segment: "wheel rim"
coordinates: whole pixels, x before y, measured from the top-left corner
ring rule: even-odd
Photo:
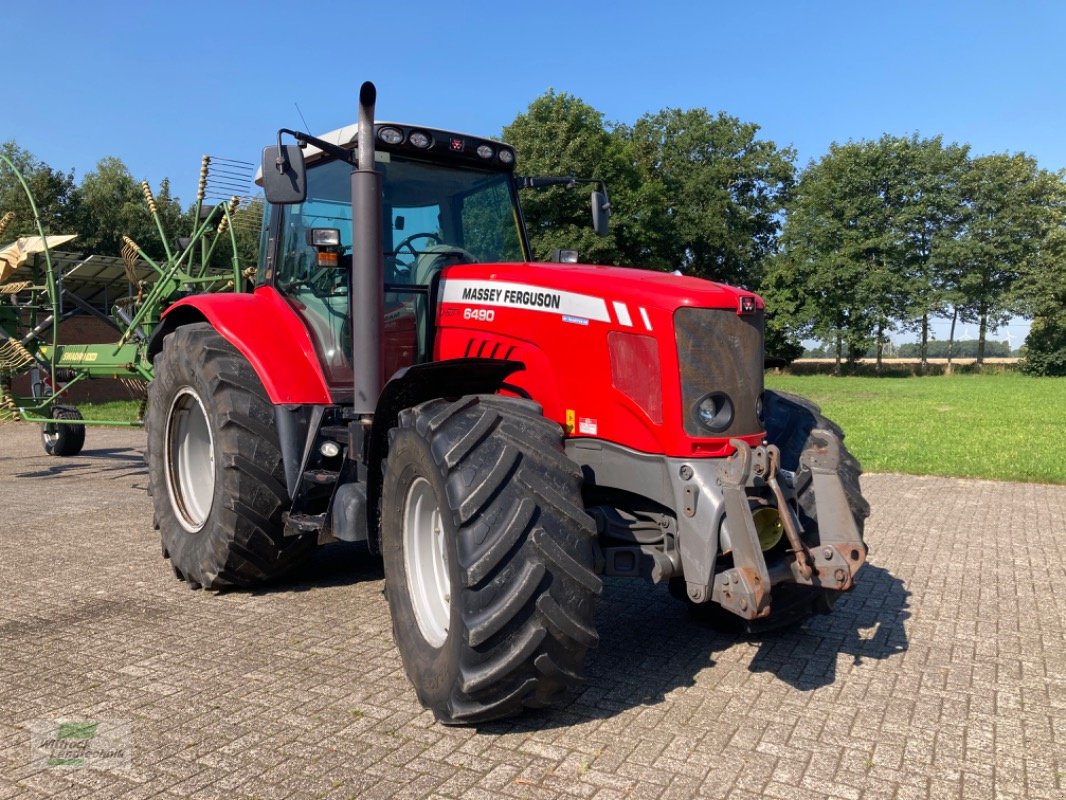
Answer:
[[[202,529],[211,510],[215,486],[213,437],[202,400],[191,387],[183,387],[176,395],[167,416],[164,459],[166,466],[167,487],[172,507],[179,522],[186,531],[194,533]]]
[[[425,478],[417,477],[411,485],[405,498],[403,516],[403,548],[407,586],[418,627],[425,640],[433,647],[441,647],[447,638],[450,618],[451,597],[443,524],[433,487]]]

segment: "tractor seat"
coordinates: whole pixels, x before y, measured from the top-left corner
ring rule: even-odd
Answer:
[[[434,276],[446,266],[463,263],[475,263],[476,259],[467,251],[459,247],[442,243],[429,246],[425,250],[420,252],[414,268],[414,285],[429,286]]]
[[[437,244],[429,247],[419,255],[414,268],[414,284],[428,287],[436,275],[446,266],[463,263],[476,263],[474,256],[461,248],[446,244]],[[424,296],[415,299],[416,306],[417,330],[417,359],[420,364],[428,359],[430,354],[428,350],[426,317],[428,309]]]

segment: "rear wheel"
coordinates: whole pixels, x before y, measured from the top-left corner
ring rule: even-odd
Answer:
[[[149,387],[150,400],[147,421],[150,486],[165,557],[169,557],[176,575],[195,587],[214,588],[255,585],[279,576],[300,561],[316,546],[316,536],[283,537],[282,515],[289,503],[272,407],[255,372],[243,356],[206,323],[184,326],[167,337],[155,364],[155,377]]]
[[[586,654],[599,641],[593,626],[594,603],[603,585],[594,571],[594,525],[581,506],[579,469],[563,454],[561,428],[541,416],[540,408],[531,402],[479,395],[454,401],[434,400],[401,412],[398,426],[392,430],[382,493],[382,552],[394,634],[405,668],[422,703],[444,723],[477,723],[546,704],[561,691],[580,682]]]
[[[85,426],[76,424],[59,424],[49,423],[42,426],[42,443],[46,453],[53,456],[68,457],[76,456],[82,450],[85,439]],[[53,419],[72,420],[83,420],[82,414],[76,409],[68,406],[53,406],[51,415]]]

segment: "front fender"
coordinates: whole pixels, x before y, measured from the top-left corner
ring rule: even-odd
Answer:
[[[388,432],[397,425],[400,411],[431,399],[479,394],[494,394],[506,387],[506,381],[511,374],[524,369],[524,363],[500,359],[472,358],[459,358],[414,365],[398,372],[390,378],[378,400],[369,442],[369,452],[366,461],[369,467],[367,498],[367,508],[376,510],[379,506],[383,476],[382,466],[388,451]],[[368,537],[371,552],[380,553],[379,517],[376,512],[368,515]]]
[[[271,287],[263,286],[251,293],[222,293],[197,295],[182,299],[166,310],[149,343],[148,356],[151,360],[161,350],[164,337],[184,324],[205,321],[210,324],[247,359],[259,377],[271,402],[275,404],[330,404],[332,399],[313,344],[303,323],[281,296]]]

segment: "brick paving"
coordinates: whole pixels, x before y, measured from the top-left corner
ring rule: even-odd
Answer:
[[[392,642],[380,564],[357,546],[331,545],[287,582],[265,591],[216,595],[190,590],[173,578],[151,525],[140,431],[89,429],[84,455],[69,460],[46,457],[33,426],[4,424],[0,431],[0,798],[262,798],[589,798],[593,800],[715,798],[1066,798],[1066,487],[885,475],[866,475],[863,487],[874,509],[866,530],[872,554],[855,591],[841,600],[833,614],[783,634],[753,640],[717,635],[694,621],[661,587],[609,579],[597,620],[603,641],[590,661],[588,685],[559,707],[476,729],[440,727],[417,703]],[[130,763],[108,769],[49,765],[32,755],[30,728],[39,720],[113,720],[129,725]]]

